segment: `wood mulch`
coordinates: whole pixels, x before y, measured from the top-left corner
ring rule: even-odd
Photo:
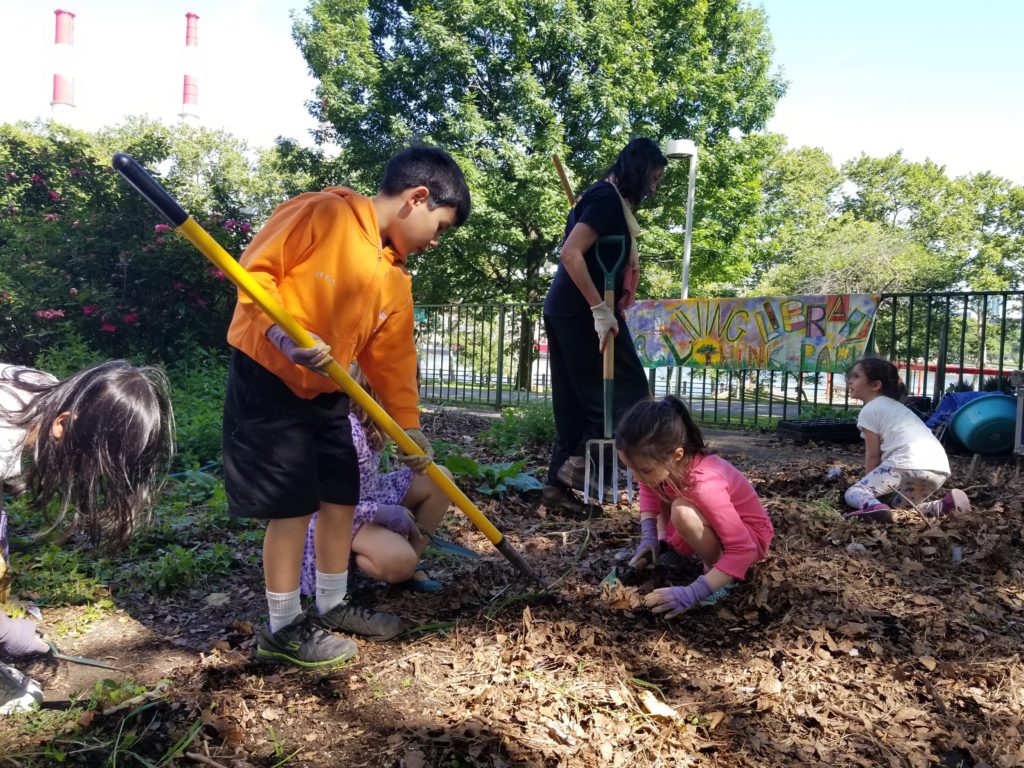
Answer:
[[[668,623],[640,607],[640,597],[655,586],[687,582],[699,574],[698,564],[677,560],[649,574],[610,584],[636,545],[637,519],[625,505],[585,522],[552,517],[529,495],[495,500],[467,489],[480,508],[545,579],[560,581],[550,594],[535,594],[460,513],[449,516],[443,534],[481,554],[477,561],[431,553],[428,570],[448,587],[438,594],[418,595],[357,580],[358,599],[404,616],[409,632],[389,644],[362,643],[357,661],[331,673],[260,667],[251,662],[253,622],[264,612],[258,557],[215,588],[231,597],[227,607],[211,608],[201,590],[158,600],[144,595],[118,595],[116,609],[67,642],[66,652],[117,659],[128,668],[120,677],[146,683],[137,716],[127,709],[84,712],[57,732],[26,718],[0,721],[0,765],[53,765],[40,752],[45,743],[61,746],[67,765],[103,765],[110,755],[67,747],[130,732],[136,739],[133,750],[155,764],[181,738],[186,744],[166,765],[247,766],[787,766],[1024,766],[1024,553],[1024,480],[1014,457],[986,459],[966,489],[976,508],[967,518],[927,522],[911,510],[888,526],[845,521],[838,516],[843,489],[857,478],[862,457],[851,447],[784,444],[763,436],[751,440],[766,450],[723,450],[755,483],[777,528],[770,554],[726,600]],[[467,412],[440,410],[425,425],[430,437],[463,444],[479,461],[499,461],[474,440],[493,421]],[[51,660],[31,666],[57,707],[75,691],[113,673],[96,670],[70,678]],[[965,477],[970,457],[954,456],[954,480]],[[546,457],[538,451],[529,466],[541,467]],[[122,756],[116,765],[142,764]]]

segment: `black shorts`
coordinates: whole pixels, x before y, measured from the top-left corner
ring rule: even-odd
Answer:
[[[322,394],[312,399],[299,398],[278,378],[239,350],[232,350],[225,401],[222,440],[226,492],[229,512],[233,516],[271,519],[301,517],[315,512],[321,503],[355,505],[359,498],[359,465],[352,441],[348,396],[342,393]]]

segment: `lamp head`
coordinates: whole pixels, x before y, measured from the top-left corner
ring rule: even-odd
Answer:
[[[664,155],[670,159],[681,159],[696,156],[697,148],[693,140],[683,139],[670,139],[667,143]]]

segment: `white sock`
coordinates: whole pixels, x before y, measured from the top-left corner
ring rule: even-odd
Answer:
[[[291,592],[283,593],[266,592],[268,606],[270,630],[275,632],[291,623],[302,614],[301,606],[300,589]]]
[[[329,574],[316,570],[316,606],[321,615],[325,614],[344,601],[346,596],[348,575],[347,571],[336,574]]]

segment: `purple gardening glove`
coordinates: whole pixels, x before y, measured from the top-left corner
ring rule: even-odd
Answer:
[[[677,617],[696,606],[699,602],[710,596],[713,592],[705,576],[703,575],[687,586],[661,588],[653,591],[646,596],[645,603],[655,614],[665,613],[667,619],[672,619]]]
[[[0,653],[14,657],[45,653],[49,652],[49,646],[36,632],[36,626],[33,621],[26,619],[13,620],[0,611]]]
[[[409,510],[400,505],[388,505],[378,504],[372,522],[408,538],[419,533],[419,529],[413,516]]]
[[[641,538],[633,557],[629,562],[630,567],[652,567],[656,566],[659,544],[657,533],[657,517],[643,517],[640,522],[641,532]]]
[[[299,347],[278,324],[273,324],[266,333],[267,339],[278,348],[289,361],[297,365],[303,366],[320,375],[326,376],[330,375],[324,370],[333,360],[330,353],[330,349],[316,334],[311,334],[317,343],[314,347],[308,348]]]

